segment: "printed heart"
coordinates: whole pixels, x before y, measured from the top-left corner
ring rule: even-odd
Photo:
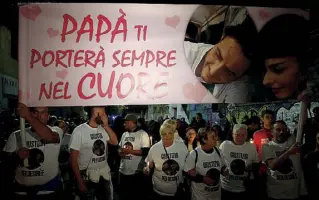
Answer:
[[[63,79],[64,80],[68,74],[68,71],[64,69],[56,72],[56,77],[59,78]]]
[[[259,12],[259,17],[263,20],[265,20],[269,18],[269,13],[264,10],[265,9],[260,9]]]
[[[37,5],[35,6],[25,6],[20,8],[21,15],[27,19],[34,21],[36,20],[36,19],[40,14],[42,12],[40,7]]]
[[[196,84],[186,83],[183,87],[183,91],[184,97],[188,99],[193,100],[198,103],[201,103],[205,96],[207,95],[208,91],[200,82],[196,82]]]
[[[47,31],[47,32],[50,37],[51,38],[55,37],[59,35],[59,31],[57,30],[52,29],[54,28],[49,28]]]
[[[165,21],[165,23],[166,25],[171,27],[176,28],[180,22],[180,17],[175,15],[176,16],[171,17],[167,17]]]

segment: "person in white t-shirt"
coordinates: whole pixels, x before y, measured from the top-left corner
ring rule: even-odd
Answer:
[[[161,141],[160,141],[152,146],[145,161],[148,163],[147,167],[145,168],[145,172],[148,173],[152,170],[153,171],[152,176],[153,189],[154,191],[153,199],[160,200],[172,199],[176,199],[175,194],[177,190],[178,185],[184,181],[183,176],[183,171],[188,151],[184,143],[180,142],[176,142],[174,139],[174,134],[176,130],[175,126],[169,123],[164,123],[160,128]]]
[[[143,179],[143,169],[146,165],[144,160],[148,153],[150,146],[150,139],[148,133],[141,129],[138,129],[137,124],[137,117],[133,114],[128,114],[125,118],[124,128],[127,131],[123,134],[119,143],[119,152],[121,159],[119,171],[120,175],[120,193],[119,195],[121,200],[134,199],[142,199],[147,197],[145,190],[143,194],[143,189],[145,185]]]
[[[289,132],[286,124],[284,121],[278,120],[273,124],[272,128],[273,140],[268,143],[263,145],[262,150],[262,159],[267,165],[269,169],[268,170],[266,182],[267,188],[267,194],[269,199],[284,200],[290,200],[297,199],[303,196],[307,195],[303,173],[300,162],[300,157],[299,153],[300,147],[298,143],[296,143],[295,139]]]
[[[53,199],[57,199],[61,193],[61,181],[58,175],[59,167],[58,157],[60,149],[60,144],[63,134],[61,129],[57,127],[49,127],[47,124],[49,118],[48,107],[35,107],[30,109],[25,105],[19,102],[18,109],[19,115],[27,121],[32,126],[25,129],[25,134],[21,134],[20,130],[13,133],[9,138],[3,150],[9,157],[5,160],[9,162],[12,161],[15,166],[13,167],[15,171],[15,184],[14,191],[16,195],[14,199],[43,199],[48,200]],[[22,136],[25,137],[26,144],[22,144]]]
[[[117,145],[118,141],[117,136],[109,126],[108,122],[108,118],[105,112],[105,107],[91,107],[90,119],[88,122],[82,124],[75,128],[72,134],[69,146],[71,153],[70,162],[77,184],[78,194],[81,200],[111,200],[113,197],[110,169],[107,162],[107,142],[113,145]]]
[[[247,192],[244,184],[244,180],[248,178],[254,178],[252,177],[248,177],[248,172],[252,170],[252,165],[259,162],[258,155],[255,146],[249,142],[246,142],[247,138],[247,126],[243,124],[235,124],[233,128],[232,141],[227,140],[222,143],[219,148],[224,156],[225,161],[230,175],[221,177],[222,193],[222,200],[235,199],[242,199],[247,198]]]
[[[254,39],[253,39],[256,35],[254,31],[251,32],[239,25],[235,26],[231,26],[227,27],[223,36],[219,42],[215,45],[199,43],[193,43],[186,41],[184,43],[184,49],[187,61],[196,76],[203,82],[209,84],[215,84],[213,95],[217,98],[219,103],[246,103],[250,101],[251,95],[250,81],[246,73],[250,65],[252,55]]]
[[[198,133],[199,140],[201,145],[192,151],[190,153],[186,160],[184,170],[187,174],[187,176],[191,182],[191,200],[221,200],[220,180],[220,176],[222,173],[225,177],[228,172],[224,159],[221,153],[216,146],[217,144],[218,136],[212,128],[201,128]]]

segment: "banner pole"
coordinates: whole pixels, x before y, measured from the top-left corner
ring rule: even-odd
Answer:
[[[307,98],[306,98],[301,101],[299,120],[298,123],[296,139],[296,143],[299,143],[301,148],[303,141],[302,143],[303,137],[303,128],[308,116],[307,113],[308,102]],[[301,189],[303,180],[301,179],[303,178],[302,173],[302,166],[301,162],[302,162],[301,154],[300,152],[297,158],[297,163],[298,163],[296,167],[297,168],[297,172],[299,172],[298,180],[297,187],[298,185],[299,197],[301,194]]]
[[[20,132],[21,144],[24,149],[26,146],[26,141],[25,126],[25,119],[20,117]],[[28,159],[24,159],[23,164],[24,162],[24,167],[28,166]]]

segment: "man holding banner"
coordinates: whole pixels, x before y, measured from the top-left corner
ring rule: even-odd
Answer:
[[[267,179],[266,184],[267,195],[269,200],[279,200],[283,199],[287,200],[294,199],[302,199],[307,197],[307,191],[304,180],[303,171],[299,163],[300,150],[300,146],[299,142],[294,142],[297,140],[288,132],[288,128],[285,122],[281,120],[277,120],[279,121],[275,121],[272,127],[273,140],[266,144],[262,145],[262,159],[268,167]]]
[[[59,168],[58,157],[60,149],[60,143],[63,133],[61,129],[57,127],[51,127],[47,125],[47,123],[49,116],[47,107],[41,107],[29,108],[23,104],[18,104],[18,110],[20,117],[24,118],[31,126],[30,128],[26,128],[24,134],[19,130],[13,133],[9,138],[4,148],[4,152],[7,152],[10,157],[9,161],[14,162],[15,177],[14,190],[16,195],[15,199],[42,199],[49,200],[58,198],[61,190],[61,181],[58,175]],[[25,136],[26,147],[22,142]]]

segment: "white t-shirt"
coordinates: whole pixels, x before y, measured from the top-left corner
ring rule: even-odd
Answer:
[[[213,96],[217,98],[219,103],[246,103],[250,102],[252,94],[251,95],[250,81],[248,76],[243,76],[238,79],[234,81],[227,84],[215,84],[214,90],[213,92]]]
[[[72,134],[69,146],[69,148],[75,150],[79,151],[78,162],[79,166],[79,170],[84,170],[88,169],[89,170],[93,169],[93,170],[105,168],[105,167],[109,168],[107,161],[107,156],[108,152],[107,145],[107,141],[109,141],[109,135],[101,125],[96,128],[91,127],[88,123],[83,123],[75,128]]]
[[[118,145],[122,148],[129,148],[135,150],[141,150],[141,148],[150,148],[150,139],[148,134],[143,130],[139,130],[135,132],[124,132]],[[138,170],[143,170],[144,165],[144,161],[142,156],[138,156],[130,154],[126,155],[127,156],[122,157],[119,170],[122,174],[127,175],[131,175],[136,174]]]
[[[229,176],[222,176],[221,181],[222,188],[228,191],[233,192],[244,192],[245,190],[244,184],[244,180],[247,176],[246,167],[254,162],[258,162],[258,155],[256,149],[254,145],[246,141],[243,145],[236,145],[231,141],[226,140],[219,147],[222,152],[224,156],[225,161],[229,171]]]
[[[166,147],[167,152],[169,156],[169,161],[166,154],[164,148],[162,141],[157,142],[159,143],[154,144],[151,148],[145,161],[148,162],[152,162],[155,164],[155,168],[154,173],[152,178],[153,186],[154,191],[161,195],[168,196],[174,196],[177,189],[177,184],[183,181],[183,177],[182,173],[184,168],[186,158],[188,154],[188,151],[184,143],[174,142],[170,147]]]
[[[217,98],[219,103],[246,103],[250,101],[251,93],[248,76],[244,76],[228,84],[215,84],[214,90],[212,95]],[[210,44],[197,43],[193,43],[188,41],[184,41],[184,49],[187,61],[189,65],[195,74],[195,72],[202,59],[210,49],[212,49],[214,46]],[[202,82],[204,82],[201,77],[196,77]]]
[[[197,183],[192,181],[191,184],[192,200],[220,200],[221,196],[220,185],[220,178],[221,168],[226,165],[221,152],[219,156],[215,149],[212,153],[207,153],[203,151],[201,147],[197,147],[195,150],[191,151],[189,155],[186,160],[184,171],[187,172],[195,168],[197,173],[203,176],[208,176],[217,182],[211,185],[207,185],[204,183]],[[195,167],[196,155],[196,150],[198,154],[196,166]]]
[[[190,153],[192,150],[195,150],[193,148],[193,144],[187,144],[187,148]],[[200,142],[197,142],[197,147],[200,147],[201,146]]]
[[[62,137],[61,147],[61,151],[68,151],[69,149],[69,145],[71,137],[71,134],[66,134],[68,133],[64,134],[63,139]]]
[[[60,150],[60,146],[61,142],[56,144],[43,144],[39,136],[35,133],[31,131],[31,128],[25,128],[26,144],[26,148],[30,149],[30,156],[28,159],[28,165],[26,168],[23,164],[23,160],[17,168],[15,172],[15,179],[19,184],[28,186],[41,185],[46,183],[54,178],[58,175],[59,167],[58,157]],[[3,150],[3,151],[11,153],[17,151],[20,147],[19,143],[21,142],[20,129],[12,134],[10,136]],[[48,126],[52,131],[58,133],[61,141],[62,139],[63,131],[58,127],[52,127]]]
[[[307,193],[305,187],[303,174],[300,168],[297,167],[299,162],[298,155],[290,155],[288,160],[285,161],[279,169],[275,171],[268,169],[267,184],[267,193],[270,198],[279,199],[295,199],[299,198],[299,176],[302,180],[301,179],[300,189],[301,195],[305,195]],[[270,159],[274,159],[278,157],[292,146],[294,142],[293,137],[292,137],[285,142],[286,143],[278,144],[273,141],[271,141],[267,144],[264,144],[262,148],[262,158],[265,162]]]

